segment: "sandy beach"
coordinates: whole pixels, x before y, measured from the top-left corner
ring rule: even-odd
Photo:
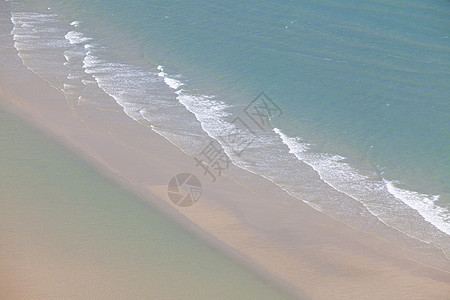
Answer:
[[[194,159],[147,127],[127,117],[115,102],[104,103],[101,108],[69,102],[62,93],[24,67],[10,41],[2,41],[0,52],[0,104],[2,108],[62,144],[91,165],[102,175],[136,195],[145,203],[156,208],[170,220],[187,230],[209,245],[296,297],[310,299],[450,299],[450,260],[438,249],[421,249],[413,239],[400,238],[395,242],[395,231],[387,228],[379,228],[372,231],[362,230],[346,224],[314,209],[292,197],[262,177],[234,168],[213,182],[196,165]],[[183,208],[172,204],[167,193],[167,185],[173,176],[185,172],[194,174],[202,181],[203,189],[201,199],[192,206]],[[41,281],[28,280],[25,285],[21,285],[23,273],[18,272],[13,276],[0,270],[0,289],[3,298],[27,298],[46,288],[45,269]],[[43,257],[29,258],[30,262],[41,260]],[[62,296],[56,288],[51,295]],[[9,265],[8,261],[1,260],[2,265]],[[61,266],[67,262],[60,261],[55,264]],[[36,263],[36,268],[43,268],[42,264]],[[97,276],[92,269],[92,279]],[[63,268],[57,272],[68,271]]]
[[[24,68],[13,73],[2,71],[1,77],[2,107],[51,136],[91,163],[103,174],[134,192],[151,205],[156,206],[181,226],[185,226],[212,245],[286,288],[312,299],[447,299],[450,292],[449,263],[439,268],[423,263],[423,254],[401,243],[393,244],[370,232],[364,232],[341,223],[291,198],[282,192],[273,193],[269,183],[255,176],[253,186],[245,186],[224,176],[215,183],[205,184],[201,200],[192,207],[180,208],[172,205],[167,196],[167,184],[174,174],[186,171],[197,173],[193,159],[150,130],[125,117],[119,108],[112,105],[109,111],[96,111],[94,117],[89,117],[89,108],[74,114],[62,95]],[[19,297],[23,290],[17,288],[16,278],[2,274],[4,289]],[[3,49],[2,59],[18,60],[13,50],[7,53]],[[108,129],[114,128],[114,133]]]

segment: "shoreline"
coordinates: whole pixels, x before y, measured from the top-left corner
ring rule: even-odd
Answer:
[[[118,109],[113,109],[84,123],[73,116],[62,95],[22,67],[20,81],[2,74],[0,82],[8,87],[8,91],[3,88],[1,93],[9,100],[1,102],[3,107],[57,140],[92,165],[102,174],[123,186],[170,217],[209,244],[258,272],[264,278],[308,298],[324,299],[339,295],[343,297],[365,297],[369,299],[407,297],[411,299],[424,299],[433,295],[435,299],[444,299],[450,292],[450,274],[444,270],[438,270],[414,261],[416,252],[385,241],[369,233],[358,230],[320,213],[303,203],[294,203],[286,193],[277,194],[283,199],[278,199],[266,189],[258,190],[243,186],[224,176],[215,185],[206,185],[201,200],[191,208],[180,209],[171,205],[167,198],[166,185],[172,176],[183,171],[196,171],[192,158],[155,133],[128,118]],[[259,178],[255,184],[256,188],[269,184]],[[114,133],[104,130],[114,128]]]
[[[266,281],[297,297],[316,299],[431,299],[446,299],[450,293],[450,260],[444,258],[438,249],[429,252],[431,246],[426,249],[420,243],[403,237],[395,241],[396,234],[394,230],[380,226],[369,231],[354,227],[318,211],[289,195],[274,184],[259,176],[236,168],[232,169],[241,181],[226,173],[214,183],[210,183],[208,177],[203,177],[203,170],[196,167],[193,159],[160,135],[129,118],[114,101],[102,103],[101,109],[88,103],[71,103],[63,95],[25,67],[8,39],[0,48],[0,106],[60,144],[94,168],[97,172],[159,211],[170,220],[206,244],[257,274]],[[167,197],[167,185],[173,176],[184,171],[197,175],[203,183],[203,193],[198,203],[191,207],[183,208],[174,206]],[[18,283],[7,281],[14,287]]]

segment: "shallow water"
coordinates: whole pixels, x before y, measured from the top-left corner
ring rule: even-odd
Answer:
[[[20,280],[23,291],[34,290],[28,297],[102,297],[177,299],[181,298],[204,299],[282,299],[287,297],[266,282],[196,239],[132,195],[120,189],[99,175],[82,161],[62,147],[16,118],[0,110],[0,209],[1,213],[0,224],[2,273],[7,272],[11,278]],[[52,286],[52,294],[45,294],[46,289],[38,285]]]

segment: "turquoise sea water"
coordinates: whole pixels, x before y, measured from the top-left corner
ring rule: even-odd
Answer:
[[[263,90],[283,111],[282,116],[272,119],[273,130],[259,135],[257,141],[241,156],[233,155],[226,145],[222,145],[234,164],[268,178],[293,195],[319,209],[344,218],[352,218],[351,212],[354,205],[361,204],[382,222],[414,238],[433,243],[446,250],[450,250],[450,75],[450,3],[444,0],[420,1],[386,1],[145,1],[29,0],[11,1],[13,36],[24,64],[58,88],[62,88],[68,97],[79,104],[96,101],[92,95],[104,94],[114,98],[131,118],[151,124],[155,130],[191,154],[198,153],[202,147],[202,137],[207,135],[219,140],[233,131],[232,119]],[[49,71],[48,62],[54,65]]]

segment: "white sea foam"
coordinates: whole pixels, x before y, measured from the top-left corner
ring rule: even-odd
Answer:
[[[46,14],[30,12],[13,12],[11,15],[11,21],[14,26],[11,32],[14,42],[14,46],[17,50],[19,56],[26,67],[46,81],[52,86],[58,89],[62,89],[62,83],[59,78],[67,78],[67,71],[64,67],[64,60],[62,54],[70,45],[64,37],[64,31],[56,25],[58,21],[56,14],[50,13]]]
[[[173,89],[177,90],[178,89],[184,84],[179,81],[179,80],[167,77],[166,78],[165,76],[164,81],[167,85]]]
[[[348,195],[363,204],[372,214],[376,216],[384,223],[403,232],[408,235],[424,241],[437,243],[434,238],[441,235],[437,232],[433,237],[430,230],[422,230],[430,224],[435,228],[450,236],[449,213],[444,209],[434,204],[439,196],[431,196],[397,188],[392,182],[379,178],[362,174],[345,162],[345,158],[341,156],[321,153],[308,152],[308,145],[286,135],[280,130],[275,127],[274,131],[288,147],[290,153],[294,154],[297,159],[309,165],[319,174],[321,179],[334,188]],[[411,222],[415,222],[417,227],[411,226]],[[406,208],[413,208],[414,211],[409,210]],[[418,213],[416,217],[414,212]]]
[[[439,200],[439,195],[429,195],[423,194],[413,191],[402,189],[396,186],[396,182],[383,179],[383,180],[386,185],[387,190],[398,199],[399,199],[413,209],[419,212],[424,218],[426,220],[431,223],[439,229],[444,232],[450,235],[450,212],[444,208],[439,206],[434,203]]]
[[[155,79],[154,73],[147,72],[137,67],[121,63],[111,63],[99,58],[93,53],[91,48],[87,53],[83,61],[83,67],[86,73],[91,74],[101,89],[106,93],[115,99],[118,104],[123,107],[125,113],[136,121],[143,121],[140,111],[151,103],[150,98],[152,94],[152,83]]]
[[[80,78],[81,77],[74,74],[68,74],[67,79],[70,80],[76,80]]]
[[[215,138],[228,133],[231,129],[231,125],[227,122],[225,120],[230,114],[226,112],[226,109],[230,107],[223,102],[216,100],[213,96],[205,95],[195,95],[178,88],[184,85],[181,81],[171,78],[164,71],[164,66],[160,65],[156,68],[159,70],[158,76],[163,78],[165,84],[176,91],[178,101],[189,111],[194,114],[197,120],[199,121],[202,128],[210,137]]]
[[[69,31],[65,36],[66,39],[72,44],[80,44],[85,43],[93,39],[85,37],[84,36],[82,33],[75,31]]]
[[[80,22],[78,21],[74,21],[70,23],[71,26],[78,27],[80,24]]]
[[[164,71],[164,67],[161,65],[160,64],[157,68],[160,72],[159,71],[158,76],[163,78],[164,82],[171,88],[175,90],[178,90],[183,84],[182,82],[178,80],[167,76],[167,75]]]
[[[67,32],[65,24],[58,20],[57,15],[52,13],[47,14],[28,12],[13,12],[11,15],[11,20],[14,26],[11,33],[15,42],[14,45],[25,66],[33,72],[42,78],[55,88],[63,92],[67,100],[68,105],[73,107],[78,104],[83,104],[92,103],[93,99],[99,103],[103,92],[96,85],[96,83],[90,75],[86,74],[82,68],[82,63],[87,51],[85,43],[92,39],[84,37],[82,33],[74,31]],[[89,82],[94,82],[94,85],[85,86]],[[77,22],[70,24],[76,27]]]
[[[180,92],[177,98],[181,104],[183,104],[188,110],[194,114],[197,120],[199,120],[204,131],[211,137],[216,138],[228,134],[232,128],[231,124],[225,121],[225,120],[230,114],[225,111],[229,107],[223,102],[214,99],[214,97],[206,95],[193,95],[184,92]]]
[[[158,71],[159,69],[160,73],[158,73],[158,76],[162,77],[166,75],[166,73],[164,73],[164,66],[160,65],[158,65],[157,68]]]
[[[81,82],[86,86],[91,85],[95,85],[97,84],[96,81],[92,80],[90,80],[82,79]]]

